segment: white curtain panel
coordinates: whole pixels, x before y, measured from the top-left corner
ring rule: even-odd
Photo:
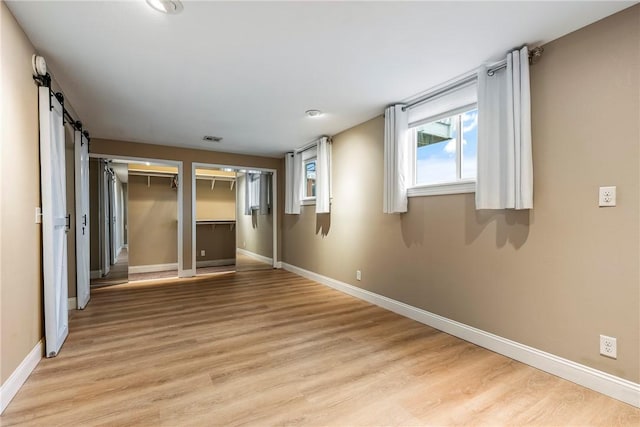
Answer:
[[[294,161],[294,152],[286,153],[285,162],[285,214],[293,214],[293,195]]]
[[[525,47],[507,54],[506,69],[497,71],[494,76],[487,76],[487,67],[480,67],[478,74],[478,137],[476,209],[533,209],[533,173],[531,139],[530,95],[528,49]]]
[[[302,160],[301,153],[296,152],[293,156],[293,167],[292,188],[291,197],[292,199],[291,214],[300,214],[301,210],[301,203],[302,181],[303,175]]]
[[[252,191],[251,178],[251,174],[248,173],[244,175],[244,215],[251,215],[252,213],[251,205],[252,199]]]
[[[385,108],[385,116],[384,153],[384,186],[383,213],[400,213],[407,212],[408,199],[407,194],[408,188],[411,184],[411,148],[408,136],[408,112],[401,110],[405,105],[396,105]]]
[[[323,137],[318,140],[317,145],[316,172],[316,214],[329,213],[330,211],[330,200],[331,178],[331,143],[327,137]]]

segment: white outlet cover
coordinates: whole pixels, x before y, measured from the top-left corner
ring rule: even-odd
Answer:
[[[600,335],[600,353],[601,355],[615,359],[617,358],[617,340],[615,337],[611,337],[603,335]]]
[[[616,206],[616,186],[607,186],[599,188],[599,207],[611,207]]]

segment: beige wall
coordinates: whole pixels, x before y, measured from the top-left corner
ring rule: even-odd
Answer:
[[[407,215],[382,215],[383,119],[379,117],[333,137],[333,201],[331,214],[317,219],[313,207],[304,207],[301,216],[286,215],[284,221],[284,261],[586,365],[632,381],[640,381],[639,165],[640,119],[640,9],[639,5],[546,45],[543,59],[531,69],[533,140],[535,178],[534,211],[475,211],[473,194],[411,198]],[[618,185],[618,207],[597,208],[597,197],[599,185]],[[599,334],[607,334],[618,338],[618,360],[599,356]],[[362,269],[362,282],[355,281],[355,270]]]
[[[129,266],[136,266],[177,263],[177,190],[170,187],[170,178],[162,177],[151,177],[149,187],[147,187],[147,176],[130,175],[128,181],[128,198]]]
[[[0,380],[3,384],[43,336],[42,320],[41,227],[34,220],[35,209],[40,203],[37,87],[31,77],[31,56],[35,50],[3,2],[0,2],[0,95],[1,109],[0,174],[1,178],[0,215]]]
[[[232,181],[216,181],[212,191],[210,179],[196,179],[196,220],[203,220],[207,219],[214,220],[235,220],[236,216],[236,190],[235,185],[231,188]]]
[[[196,249],[197,247],[196,258],[196,262],[218,260],[231,260],[235,259],[236,245],[236,230],[227,225],[215,225],[199,224],[196,228]],[[201,257],[201,250],[205,250],[205,255]]]
[[[251,215],[244,215],[245,191],[245,174],[239,174],[238,179],[238,207],[237,230],[237,247],[268,258],[272,258],[273,252],[273,217],[271,212],[267,215],[259,215],[257,211],[253,211]]]
[[[191,204],[192,194],[191,183],[192,163],[203,163],[219,165],[276,169],[279,182],[284,182],[279,178],[283,176],[284,166],[284,160],[266,157],[242,155],[238,154],[180,148],[167,146],[110,140],[92,139],[90,149],[92,154],[100,154],[106,157],[116,158],[120,156],[181,161],[183,162],[183,251],[184,269],[192,269],[192,223]],[[281,207],[283,198],[283,185],[278,185],[278,200]],[[279,209],[278,221],[281,230],[282,210]]]

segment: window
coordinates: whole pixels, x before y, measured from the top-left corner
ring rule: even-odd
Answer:
[[[316,193],[317,148],[314,146],[301,152],[302,169],[301,174],[302,174],[301,187],[301,204],[306,205],[315,205]]]
[[[316,158],[311,158],[313,159],[306,160],[304,164],[304,183],[303,198],[307,199],[310,198],[315,198],[316,194]]]
[[[413,132],[415,152],[415,173],[414,186],[409,195],[447,194],[474,191],[477,166],[477,109],[473,106],[464,110],[445,114],[435,119],[428,119],[419,123],[412,128]],[[419,187],[430,187],[424,190]]]

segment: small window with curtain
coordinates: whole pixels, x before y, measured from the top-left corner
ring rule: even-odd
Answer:
[[[408,119],[414,158],[413,186],[409,189],[408,196],[414,196],[463,193],[475,191],[475,183],[477,167],[477,125],[478,121],[477,98],[477,85],[474,79],[430,98],[408,110]]]

